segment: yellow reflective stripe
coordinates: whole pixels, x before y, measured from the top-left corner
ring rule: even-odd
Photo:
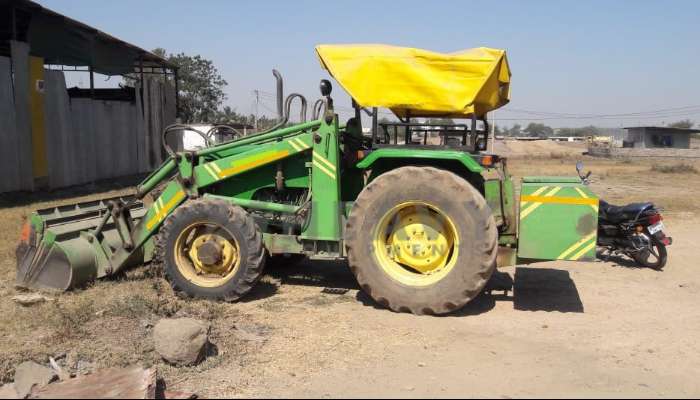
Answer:
[[[531,194],[533,196],[539,195],[540,194],[550,188],[548,187],[550,186],[543,186]],[[528,202],[524,201],[523,202],[521,198],[521,208],[525,207],[526,206]]]
[[[296,152],[300,152],[304,150],[299,146],[299,145],[295,143],[293,139],[291,140],[289,140],[288,143],[293,147]]]
[[[556,258],[559,259],[564,259],[570,254],[576,250],[581,246],[592,239],[596,236],[596,232],[593,232],[575,243],[563,252]]]
[[[313,165],[330,177],[334,180],[336,179],[335,174],[327,169],[321,164],[318,161],[314,160],[313,163]]]
[[[211,175],[214,180],[218,180],[219,178],[219,177],[209,164],[204,164],[203,166],[206,171]]]
[[[575,261],[579,259],[585,254],[589,252],[591,250],[596,246],[596,242],[594,241],[585,247],[570,259],[570,260]]]
[[[297,145],[298,145],[304,149],[307,149],[311,147],[299,138],[293,138],[292,141],[295,141]]]
[[[318,153],[315,150],[312,155],[324,164],[333,171],[335,172],[336,171],[336,167],[333,164]]]
[[[597,203],[597,199],[584,198],[572,197],[564,197],[542,196],[520,196],[524,201],[528,201],[538,203],[562,204],[585,205],[593,205]]]
[[[146,226],[148,230],[151,230],[154,226],[165,218],[168,214],[172,208],[174,208],[177,203],[185,197],[184,191],[180,190],[163,206],[163,202],[162,197],[159,199],[160,205],[158,208],[157,201],[154,207],[155,215],[147,222]],[[160,209],[158,212],[159,207]]]
[[[159,210],[159,202],[160,198],[159,198],[154,201],[153,206],[154,213],[157,214]]]
[[[221,173],[221,170],[215,162],[212,162],[207,165],[210,165],[214,171],[218,174]]]
[[[575,188],[575,189],[582,197],[587,199],[589,198],[580,188],[576,187]],[[596,204],[590,204],[591,207],[594,211],[598,212],[598,205]]]
[[[248,158],[252,161],[242,162],[229,168],[223,170],[218,174],[222,179],[234,174],[252,169],[265,164],[287,157],[289,154],[289,150],[283,150],[266,153],[259,156],[255,156]],[[232,164],[237,162],[235,160]]]
[[[526,201],[537,201],[521,212],[520,218],[521,220],[525,218],[537,208],[543,204],[539,199],[542,199],[553,196],[562,189],[559,187],[555,187],[550,191],[543,196],[521,196],[521,199],[524,199]],[[539,200],[528,200],[527,197],[538,199]]]

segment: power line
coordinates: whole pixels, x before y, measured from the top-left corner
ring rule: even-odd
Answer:
[[[655,110],[635,112],[625,113],[603,114],[560,113],[558,112],[538,111],[512,108],[503,108],[501,111],[515,113],[521,113],[533,115],[540,115],[550,117],[575,118],[602,118],[625,117],[654,116],[663,117],[667,115],[673,116],[682,113],[686,113],[690,115],[700,112],[700,105],[687,106],[670,108]]]

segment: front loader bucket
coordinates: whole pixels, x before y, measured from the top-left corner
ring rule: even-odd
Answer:
[[[109,219],[110,204],[129,204],[128,209],[132,218],[137,222],[146,212],[141,202],[129,202],[130,198],[118,197],[35,211],[31,216],[30,220],[23,229],[21,241],[17,248],[17,285],[21,287],[58,290],[63,291],[82,286],[87,283],[111,273],[110,256],[122,245],[122,241],[113,221]]]

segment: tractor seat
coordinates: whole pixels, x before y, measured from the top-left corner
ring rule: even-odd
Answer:
[[[648,202],[640,203],[633,203],[622,206],[618,206],[612,205],[600,199],[600,212],[603,219],[613,222],[620,222],[627,219],[634,219],[641,213],[654,207],[653,203]]]

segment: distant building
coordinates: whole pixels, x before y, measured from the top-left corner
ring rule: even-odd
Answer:
[[[695,133],[700,133],[700,130],[664,127],[626,127],[627,133],[623,143],[623,147],[647,149],[652,148],[665,148],[690,149],[690,136]]]

